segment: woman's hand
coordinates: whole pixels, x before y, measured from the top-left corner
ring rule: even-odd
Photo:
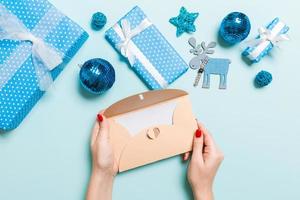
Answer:
[[[118,170],[118,165],[116,161],[116,159],[114,155],[109,133],[109,126],[108,122],[105,117],[101,114],[97,114],[97,121],[94,126],[92,133],[91,144],[91,148],[93,160],[93,171],[99,172],[108,176],[114,177],[117,174]]]
[[[213,192],[212,190],[214,178],[220,165],[224,158],[223,154],[220,150],[216,145],[210,133],[206,130],[204,126],[198,123],[198,129],[195,133],[193,145],[193,150],[190,162],[188,168],[187,177],[192,189],[195,200],[213,200]],[[190,153],[185,153],[183,156],[183,160],[188,160]]]
[[[104,116],[98,113],[97,117],[97,121],[94,126],[92,133],[91,140],[91,147],[93,163],[92,166],[92,172],[86,198],[88,200],[112,200],[112,189],[114,177],[118,171],[118,163],[115,157],[110,139],[109,130],[109,126],[108,122]]]

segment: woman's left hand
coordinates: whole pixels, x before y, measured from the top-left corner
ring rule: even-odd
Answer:
[[[86,198],[88,200],[96,200],[100,199],[105,200],[112,200],[112,192],[113,182],[114,178],[118,171],[118,160],[114,154],[113,149],[110,138],[109,129],[109,124],[106,118],[101,114],[97,114],[97,121],[94,126],[92,133],[91,142],[91,147],[93,163],[92,168],[92,172]]]
[[[92,133],[91,144],[91,148],[93,160],[93,171],[104,173],[108,176],[112,176],[113,177],[117,174],[118,170],[118,165],[117,160],[115,157],[110,139],[109,128],[109,124],[107,120],[102,114],[98,114],[97,117],[97,121],[94,126]]]

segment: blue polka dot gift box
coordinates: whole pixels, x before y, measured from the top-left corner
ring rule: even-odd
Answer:
[[[0,0],[0,130],[10,130],[16,128],[30,111],[42,96],[46,90],[88,38],[88,34],[79,26],[59,11],[46,0]]]
[[[120,52],[122,56],[126,57],[131,67],[136,73],[150,89],[160,89],[165,88],[188,70],[188,66],[178,53],[175,50],[151,21],[147,17],[141,9],[137,5],[122,18],[112,27],[106,31],[106,39]]]
[[[282,21],[278,18],[275,18],[274,20],[265,27],[261,27],[258,29],[259,35],[253,40],[248,42],[248,44],[244,51],[243,50],[242,55],[246,57],[248,59],[253,63],[257,63],[264,57],[269,54],[269,53],[273,48],[275,46],[279,46],[280,42],[284,41],[289,40],[287,33],[289,31],[289,27]]]

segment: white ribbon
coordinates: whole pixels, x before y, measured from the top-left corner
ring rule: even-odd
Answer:
[[[153,24],[148,20],[146,19],[141,22],[135,29],[131,30],[131,26],[129,21],[123,19],[122,21],[121,19],[121,33],[122,31],[121,38],[122,42],[118,44],[117,45],[118,50],[119,49],[121,53],[124,57],[128,58],[130,64],[133,65],[135,60],[135,56],[133,51],[129,48],[129,44],[132,38],[139,34]]]
[[[163,88],[167,87],[168,83],[167,82],[159,72],[152,64],[147,58],[134,43],[131,39],[136,36],[152,25],[152,24],[146,17],[136,28],[132,29],[131,28],[130,23],[129,21],[125,19],[121,20],[121,27],[118,23],[114,25],[113,29],[118,35],[121,39],[121,42],[115,46],[120,50],[120,51],[123,56],[127,58],[131,66],[133,66],[135,62],[135,59],[138,59],[145,68],[159,84],[162,88]]]
[[[249,45],[255,48],[248,56],[249,57],[252,59],[256,59],[265,48],[271,43],[274,46],[279,48],[278,43],[282,41],[286,41],[290,39],[289,38],[287,34],[282,34],[280,33],[281,31],[285,26],[285,24],[283,22],[279,21],[273,28],[272,30],[267,29],[263,27],[260,27],[258,30],[259,34],[259,38],[257,39],[255,39],[249,42]]]
[[[29,31],[21,21],[14,15],[9,12],[5,7],[0,4],[0,11],[1,9],[0,18],[0,40],[4,40],[4,39],[8,40],[23,41],[30,41],[32,44],[32,59],[36,72],[37,77],[39,84],[40,90],[44,91],[50,86],[53,81],[52,77],[50,72],[60,64],[62,63],[62,56],[60,52],[46,43],[40,38],[37,37]]]
[[[259,39],[254,40],[253,42],[253,46],[256,46],[266,41],[270,42],[272,45],[278,47],[278,43],[282,41],[286,41],[290,39],[289,38],[287,34],[280,34],[274,37],[271,30],[267,29],[263,27],[262,27],[258,29],[259,35]]]

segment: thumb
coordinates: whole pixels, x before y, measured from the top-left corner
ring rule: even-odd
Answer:
[[[98,114],[97,117],[99,125],[98,138],[107,138],[105,139],[109,138],[109,126],[108,121],[103,114]]]
[[[200,128],[198,126],[198,128],[195,132],[194,138],[193,141],[193,151],[191,160],[197,162],[201,162],[201,163],[205,162],[203,160],[203,134]]]

